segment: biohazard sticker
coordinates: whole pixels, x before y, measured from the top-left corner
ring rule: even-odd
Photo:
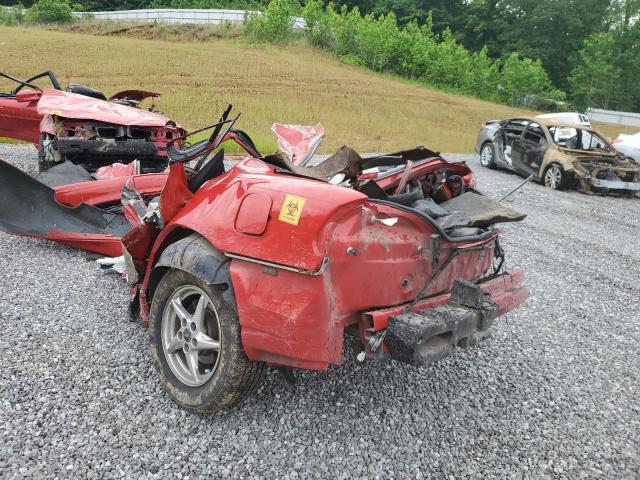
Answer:
[[[283,203],[279,216],[279,220],[286,223],[297,226],[299,222],[303,209],[306,200],[304,198],[288,194]]]

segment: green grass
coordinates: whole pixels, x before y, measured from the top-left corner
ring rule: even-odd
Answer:
[[[190,130],[215,122],[228,102],[243,114],[236,126],[250,134],[262,152],[275,150],[275,142],[270,130],[272,122],[308,124],[323,123],[327,137],[320,150],[329,153],[345,143],[360,151],[389,151],[423,144],[433,149],[448,152],[472,152],[479,127],[483,121],[530,113],[468,97],[441,92],[341,63],[331,56],[302,45],[287,47],[256,47],[238,39],[213,38],[207,41],[191,42],[153,40],[114,36],[101,36],[19,27],[0,27],[0,44],[3,70],[20,77],[49,69],[55,71],[62,83],[75,82],[101,89],[108,95],[124,89],[139,88],[163,93],[156,106]],[[611,136],[618,135],[607,129],[605,133]]]
[[[4,137],[0,137],[0,143],[19,144],[25,144],[25,142],[22,142],[22,141]]]

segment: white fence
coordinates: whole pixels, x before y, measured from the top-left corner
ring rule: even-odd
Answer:
[[[141,9],[139,10],[107,11],[93,12],[88,12],[99,20],[112,20],[146,22],[157,22],[179,24],[217,24],[228,23],[242,24],[248,11],[244,10],[216,9]],[[295,18],[294,29],[302,30],[307,26],[302,18]],[[84,14],[80,12],[74,12],[74,16],[80,17]]]
[[[640,127],[640,114],[636,113],[614,111],[590,108],[587,111],[587,115],[592,122],[597,122],[610,124],[621,125],[636,127]]]

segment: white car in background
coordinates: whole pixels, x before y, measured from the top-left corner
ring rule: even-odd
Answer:
[[[640,164],[640,132],[633,134],[619,134],[619,136],[611,142],[616,149],[626,157],[639,164]]]
[[[585,115],[580,113],[574,112],[560,112],[556,113],[543,114],[536,116],[539,118],[560,120],[564,122],[570,122],[575,124],[584,126],[591,127],[590,119]]]

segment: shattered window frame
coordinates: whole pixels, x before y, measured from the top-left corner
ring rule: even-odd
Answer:
[[[548,127],[551,139],[556,146],[568,149],[590,151],[599,151],[607,153],[613,153],[613,147],[604,138],[594,131],[587,128],[580,128],[575,126],[563,125]],[[573,131],[572,136],[564,136],[560,137],[556,134],[564,130]],[[570,139],[576,139],[575,145],[568,145]],[[589,137],[588,145],[585,145],[585,137]],[[597,140],[600,146],[594,145],[594,139]],[[558,143],[564,140],[564,143]]]

